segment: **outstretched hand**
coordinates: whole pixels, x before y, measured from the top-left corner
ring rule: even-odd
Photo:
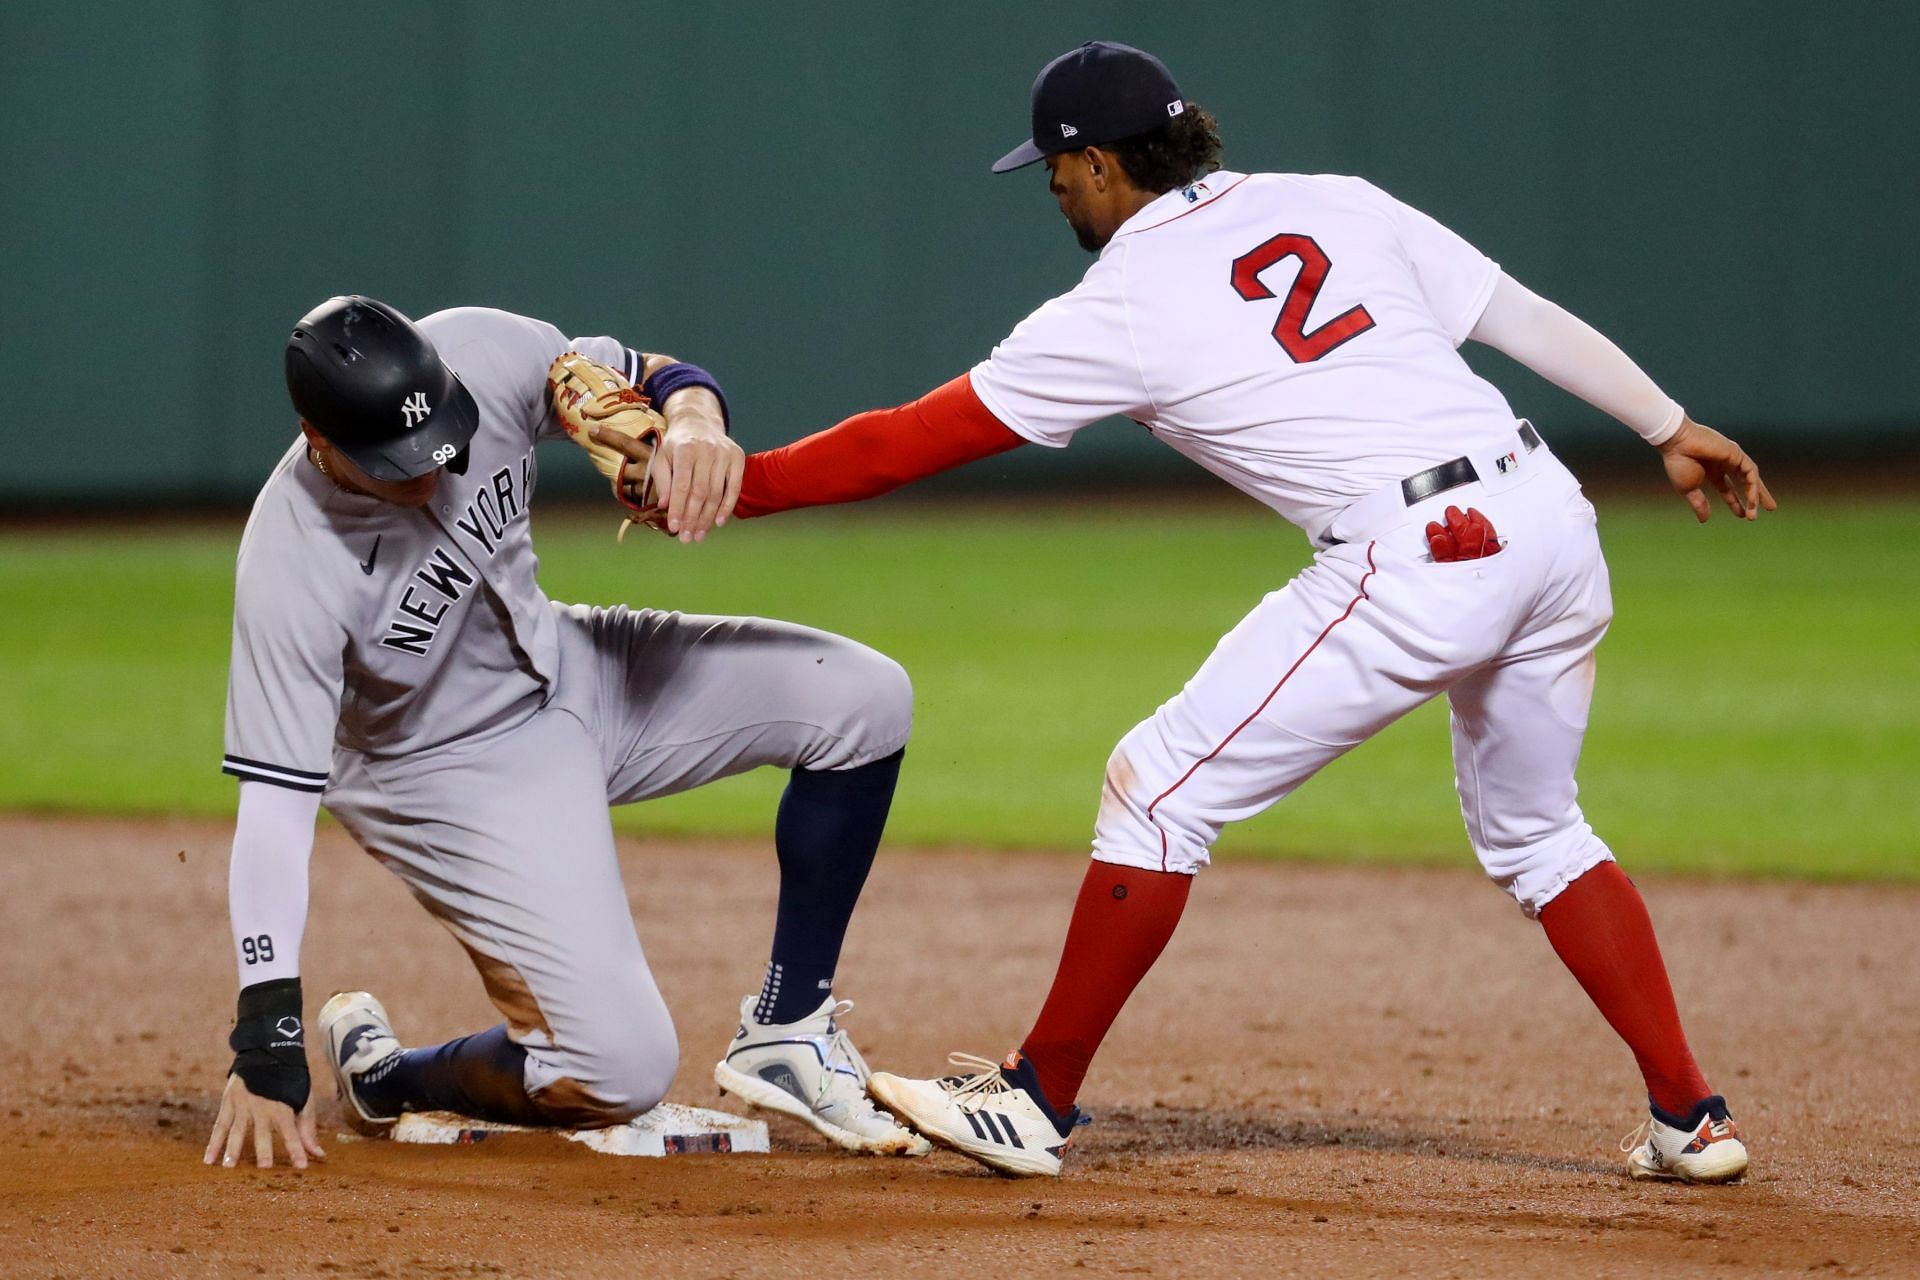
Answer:
[[[1734,442],[1717,431],[1686,418],[1674,435],[1659,447],[1667,475],[1675,490],[1685,497],[1699,522],[1708,521],[1711,507],[1704,490],[1709,481],[1717,490],[1733,514],[1750,522],[1756,519],[1760,510],[1776,510],[1776,502],[1761,479],[1757,464]]]
[[[744,471],[745,451],[718,426],[669,418],[669,428],[649,457],[643,445],[607,428],[594,428],[592,439],[626,455],[631,461],[648,466],[647,481],[652,498],[664,508],[663,515],[652,524],[684,543],[702,542],[709,531],[726,523],[739,497]],[[691,389],[674,397],[676,401],[691,393]]]
[[[703,541],[709,530],[726,523],[738,498],[744,471],[745,451],[721,430],[694,428],[671,421],[653,461],[654,480],[665,501],[667,531],[685,543]]]
[[[310,1095],[298,1117],[288,1104],[254,1095],[237,1075],[229,1075],[211,1138],[203,1156],[203,1163],[213,1164],[218,1156],[223,1167],[236,1167],[251,1132],[256,1166],[264,1169],[274,1166],[274,1138],[277,1133],[287,1153],[289,1162],[295,1169],[306,1169],[309,1156],[325,1161],[327,1155],[318,1142],[314,1097]]]

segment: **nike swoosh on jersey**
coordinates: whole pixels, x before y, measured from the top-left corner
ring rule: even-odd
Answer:
[[[375,562],[383,535],[377,535],[372,550],[366,560],[359,564],[363,574],[371,576],[374,570]]]

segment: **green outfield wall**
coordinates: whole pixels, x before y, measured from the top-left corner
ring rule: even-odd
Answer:
[[[1026,133],[1027,86],[1042,60],[1088,37],[1125,39],[1162,53],[1190,97],[1217,109],[1233,167],[1360,172],[1463,232],[1525,281],[1611,332],[1700,417],[1820,449],[1875,433],[1905,449],[1920,411],[1913,352],[1920,347],[1920,97],[1914,89],[1920,6],[1912,3],[1301,3],[581,4],[8,0],[0,5],[1,505],[243,499],[290,436],[279,349],[292,320],[330,293],[367,291],[417,314],[460,302],[498,305],[702,360],[723,377],[749,445],[775,443],[861,408],[907,398],[967,367],[1032,306],[1075,281],[1085,265],[1034,171],[992,178],[986,165]],[[1065,458],[1012,456],[977,472],[992,480],[1186,468],[1121,423],[1090,432]],[[1557,440],[1601,448],[1603,423],[1497,357],[1484,366]]]

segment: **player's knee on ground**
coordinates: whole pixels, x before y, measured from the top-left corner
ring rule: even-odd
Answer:
[[[572,1128],[599,1128],[624,1123],[649,1111],[663,1099],[676,1075],[680,1051],[672,1025],[663,1019],[635,1018],[623,1023],[612,1017],[588,1033],[587,1047],[558,1049],[529,1062],[529,1092],[536,1106],[553,1125]]]
[[[1533,917],[1571,883],[1600,862],[1612,859],[1610,851],[1582,818],[1552,831],[1509,843],[1476,844],[1475,851],[1489,877],[1513,897],[1527,915]]]

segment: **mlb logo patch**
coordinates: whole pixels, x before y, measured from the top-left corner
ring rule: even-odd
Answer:
[[[1517,453],[1510,452],[1495,459],[1495,465],[1498,472],[1502,474],[1507,474],[1517,469],[1518,465]]]

